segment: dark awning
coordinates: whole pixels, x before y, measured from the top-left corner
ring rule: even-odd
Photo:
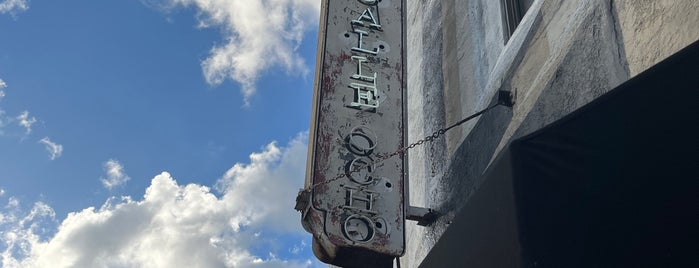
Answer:
[[[422,263],[423,267],[687,267],[699,264],[699,151],[699,41],[695,43],[560,120],[512,143],[497,163],[492,166],[480,189],[472,196],[452,224]]]

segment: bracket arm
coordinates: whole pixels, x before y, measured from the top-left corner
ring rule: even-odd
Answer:
[[[437,212],[432,209],[428,208],[417,207],[411,206],[407,206],[406,217],[407,220],[416,221],[418,225],[422,226],[426,226],[432,223],[436,220],[438,216]]]

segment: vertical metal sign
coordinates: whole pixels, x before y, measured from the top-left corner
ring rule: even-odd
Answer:
[[[314,252],[321,261],[342,266],[365,266],[378,263],[386,263],[403,254],[405,248],[404,174],[406,167],[405,160],[399,155],[376,164],[371,164],[379,157],[399,150],[405,143],[404,130],[405,98],[404,0],[322,0],[317,67],[306,182],[310,190],[309,204],[303,212],[302,221],[304,228],[313,235]]]

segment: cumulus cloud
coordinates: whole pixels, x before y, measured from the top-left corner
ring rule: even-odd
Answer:
[[[237,215],[246,215],[235,219],[236,225],[241,227],[250,224],[260,227],[268,227],[276,230],[287,231],[298,230],[299,222],[288,220],[298,218],[297,212],[289,209],[293,202],[287,202],[287,200],[294,200],[298,189],[302,187],[305,170],[305,164],[307,149],[305,141],[308,137],[304,134],[291,141],[288,147],[280,148],[275,142],[269,143],[262,152],[250,154],[250,164],[236,164],[226,172],[217,184],[216,188],[226,193],[223,198],[227,204],[242,204],[232,207]]]
[[[44,139],[39,140],[39,143],[44,144],[47,151],[49,152],[51,161],[52,160],[56,160],[55,159],[61,156],[63,150],[63,146],[59,144],[53,142],[47,137],[42,138]]]
[[[0,3],[0,13],[6,13],[15,14],[19,12],[25,11],[29,9],[29,1],[27,0],[5,0],[1,2]]]
[[[110,189],[110,190],[115,187],[123,184],[127,182],[130,178],[125,172],[123,167],[117,160],[111,159],[104,163],[103,162],[103,167],[106,173],[106,178],[102,178],[101,180],[105,188]]]
[[[24,255],[31,253],[32,245],[36,245],[40,244],[41,237],[48,235],[47,228],[47,224],[55,224],[55,213],[51,207],[42,202],[36,202],[28,212],[23,212],[20,207],[18,198],[10,197],[8,203],[0,212],[0,240],[4,243],[0,243],[0,266],[9,268],[22,267],[30,267],[28,266],[23,266],[22,261],[14,257]]]
[[[275,237],[282,235],[304,235],[298,220],[298,216],[292,209],[295,192],[303,183],[306,135],[300,135],[284,147],[271,142],[261,152],[251,154],[249,164],[237,163],[221,177],[217,185],[218,193],[205,186],[194,184],[179,184],[169,173],[164,172],[154,177],[140,200],[134,200],[129,197],[111,198],[99,208],[90,207],[70,214],[60,224],[55,235],[43,239],[30,228],[19,226],[13,233],[25,233],[20,236],[3,236],[4,243],[9,245],[3,252],[2,267],[277,267],[309,267],[313,263],[308,259],[287,260],[277,257],[275,251],[256,255],[250,248],[259,248]]]
[[[221,84],[225,79],[230,79],[240,84],[242,94],[246,103],[256,90],[256,81],[264,71],[273,67],[281,67],[290,74],[308,74],[308,67],[297,51],[306,32],[310,29],[316,27],[319,15],[320,1],[316,0],[141,0],[148,5],[156,6],[164,10],[170,10],[178,6],[189,7],[195,7],[198,12],[199,26],[203,28],[212,27],[220,28],[224,36],[224,44],[215,45],[210,51],[209,57],[202,62],[202,69],[206,80],[209,84],[216,85]]]
[[[23,127],[25,128],[25,134],[30,134],[32,130],[32,125],[37,121],[35,117],[29,117],[29,112],[25,110],[18,117],[17,115],[18,124]]]

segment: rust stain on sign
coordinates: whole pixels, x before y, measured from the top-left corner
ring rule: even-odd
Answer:
[[[390,158],[377,165],[370,164],[381,156],[397,151],[404,145],[405,83],[402,79],[405,71],[404,56],[404,0],[323,0],[320,33],[313,115],[309,145],[309,160],[306,183],[310,190],[310,207],[304,212],[302,221],[304,228],[313,234],[314,252],[319,259],[325,262],[342,266],[358,266],[377,259],[390,260],[403,254],[405,246],[404,181],[406,162],[401,156]]]

